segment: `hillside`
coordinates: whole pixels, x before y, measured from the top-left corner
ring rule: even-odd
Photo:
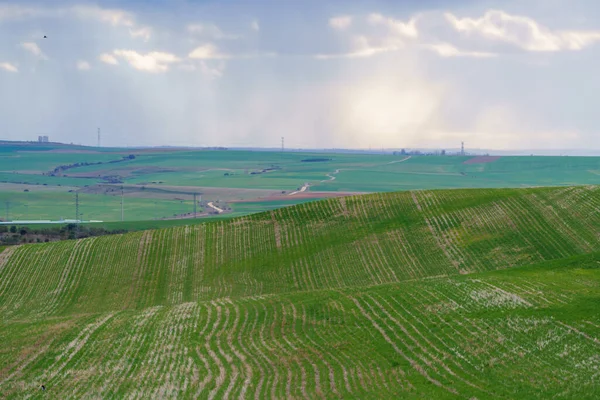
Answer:
[[[404,396],[418,398],[548,398],[597,398],[600,394],[598,383],[600,320],[596,312],[600,295],[600,187],[570,187],[556,188],[425,191],[378,194],[326,200],[225,221],[176,228],[4,249],[0,257],[0,390],[10,396],[35,395],[41,382],[58,398],[103,397],[302,398],[375,398]]]

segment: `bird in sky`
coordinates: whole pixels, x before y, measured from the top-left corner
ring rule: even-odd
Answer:
[[[43,38],[46,39],[47,37],[45,34]]]

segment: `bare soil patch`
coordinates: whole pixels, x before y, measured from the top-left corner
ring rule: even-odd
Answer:
[[[465,164],[479,164],[495,162],[497,160],[501,158],[501,156],[478,156],[470,159],[462,163]]]

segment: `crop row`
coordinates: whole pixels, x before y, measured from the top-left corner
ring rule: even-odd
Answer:
[[[543,188],[539,189],[423,191],[399,193],[383,193],[309,203],[233,220],[147,232],[37,245],[22,246],[2,256],[0,270],[0,311],[7,318],[132,309],[227,297],[235,298],[275,293],[385,284],[428,277],[470,273],[528,264],[600,250],[600,188]]]
[[[600,322],[595,318],[555,318],[544,314],[544,309],[564,306],[591,288],[570,274],[554,280],[531,279],[526,275],[518,278],[444,278],[357,290],[323,291],[314,293],[255,297],[236,300],[225,299],[196,303],[185,303],[170,307],[158,306],[139,311],[123,311],[74,317],[75,321],[61,331],[61,322],[52,322],[53,335],[34,335],[22,351],[0,354],[4,368],[0,375],[0,389],[8,396],[33,392],[42,381],[53,396],[63,398],[100,397],[141,398],[197,397],[202,398],[242,398],[417,397],[495,398],[500,397],[547,398],[550,394],[563,393],[564,397],[593,398],[600,394],[598,382]],[[39,328],[33,324],[13,323],[0,328],[0,337],[16,340]]]

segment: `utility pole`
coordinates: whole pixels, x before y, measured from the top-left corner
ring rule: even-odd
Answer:
[[[97,147],[101,147],[101,132],[100,128],[98,128],[97,135]]]
[[[281,137],[281,151],[284,152],[284,137]]]
[[[75,220],[78,221],[79,221],[79,195],[77,192],[75,195]]]
[[[77,239],[79,235],[79,229],[80,225],[79,220],[79,196],[78,192],[76,192],[75,197],[75,205],[76,213],[75,211],[76,230],[75,239]]]
[[[124,193],[123,186],[121,189],[121,220],[123,223],[124,219],[124,204],[123,206],[124,199],[123,197]]]
[[[194,193],[194,218],[197,218],[197,193]]]

